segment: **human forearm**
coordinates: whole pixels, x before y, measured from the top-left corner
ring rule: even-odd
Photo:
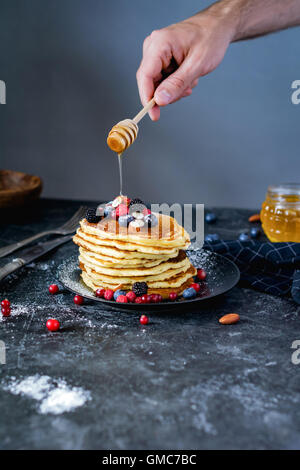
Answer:
[[[222,0],[209,7],[207,11],[214,16],[221,17],[226,21],[230,21],[232,29],[232,41],[236,41],[263,35],[290,27],[300,25],[300,0]]]

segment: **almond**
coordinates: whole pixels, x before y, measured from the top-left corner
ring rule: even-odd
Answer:
[[[256,222],[260,222],[260,214],[254,214],[250,216],[248,220],[251,223]]]
[[[237,323],[240,319],[240,317],[238,314],[234,313],[230,313],[225,315],[219,319],[219,323],[226,325]]]

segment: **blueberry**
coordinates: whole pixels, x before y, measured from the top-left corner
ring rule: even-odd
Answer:
[[[109,204],[107,204],[104,209],[104,215],[105,217],[109,217],[112,211],[113,211],[113,207]]]
[[[249,235],[246,233],[241,233],[239,236],[239,241],[249,241]]]
[[[154,227],[158,224],[158,220],[156,216],[153,214],[147,214],[144,218],[145,223],[149,226],[147,227]]]
[[[260,229],[257,227],[252,227],[250,231],[250,235],[252,239],[253,238],[255,239],[259,237],[261,232],[260,233]]]
[[[213,213],[207,213],[205,216],[205,220],[208,224],[212,224],[216,222],[217,218],[215,214]]]
[[[119,289],[118,290],[114,292],[114,300],[116,301],[118,296],[121,295],[126,295],[126,291]]]
[[[205,242],[209,242],[211,243],[216,242],[220,240],[220,238],[218,234],[214,233],[215,234],[209,234],[205,236]]]
[[[135,218],[128,214],[127,215],[121,216],[119,217],[118,222],[120,226],[124,227],[128,227],[129,223],[133,221],[134,219]]]
[[[182,294],[185,299],[190,299],[195,297],[196,295],[197,294],[195,289],[191,287],[192,288],[188,288],[183,291],[183,294]]]

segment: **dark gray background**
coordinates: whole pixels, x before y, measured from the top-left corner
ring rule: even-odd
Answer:
[[[133,117],[140,107],[135,74],[140,61],[143,38],[154,30],[187,17],[211,2],[168,0],[137,1],[65,0],[0,0],[0,78],[7,84],[7,105],[0,105],[0,166],[37,174],[45,180],[44,196],[90,199],[111,199],[119,190],[116,158],[106,146],[106,136],[111,126],[122,118]],[[139,196],[151,201],[203,202],[210,205],[260,206],[268,184],[298,180],[300,167],[298,151],[300,107],[291,104],[291,82],[299,78],[299,63],[300,51],[299,28],[262,38],[232,45],[219,69],[202,79],[191,97],[163,110],[161,120],[154,124],[147,117],[142,123],[138,140],[128,152],[125,164],[125,188],[129,195]]]

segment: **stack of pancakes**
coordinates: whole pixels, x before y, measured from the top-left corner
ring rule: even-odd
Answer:
[[[82,220],[76,234],[73,239],[75,244],[79,245],[79,264],[82,271],[81,275],[84,283],[94,291],[100,288],[115,290],[119,289],[130,290],[135,282],[146,282],[148,286],[148,294],[159,294],[164,298],[168,298],[170,292],[175,292],[179,295],[191,284],[196,273],[196,269],[192,266],[185,252],[190,243],[189,237],[185,230],[178,224],[174,218],[160,214],[155,214],[159,223],[154,227],[145,227],[141,228],[131,227],[121,227],[116,220],[105,218],[96,224],[90,223],[85,219]]]

